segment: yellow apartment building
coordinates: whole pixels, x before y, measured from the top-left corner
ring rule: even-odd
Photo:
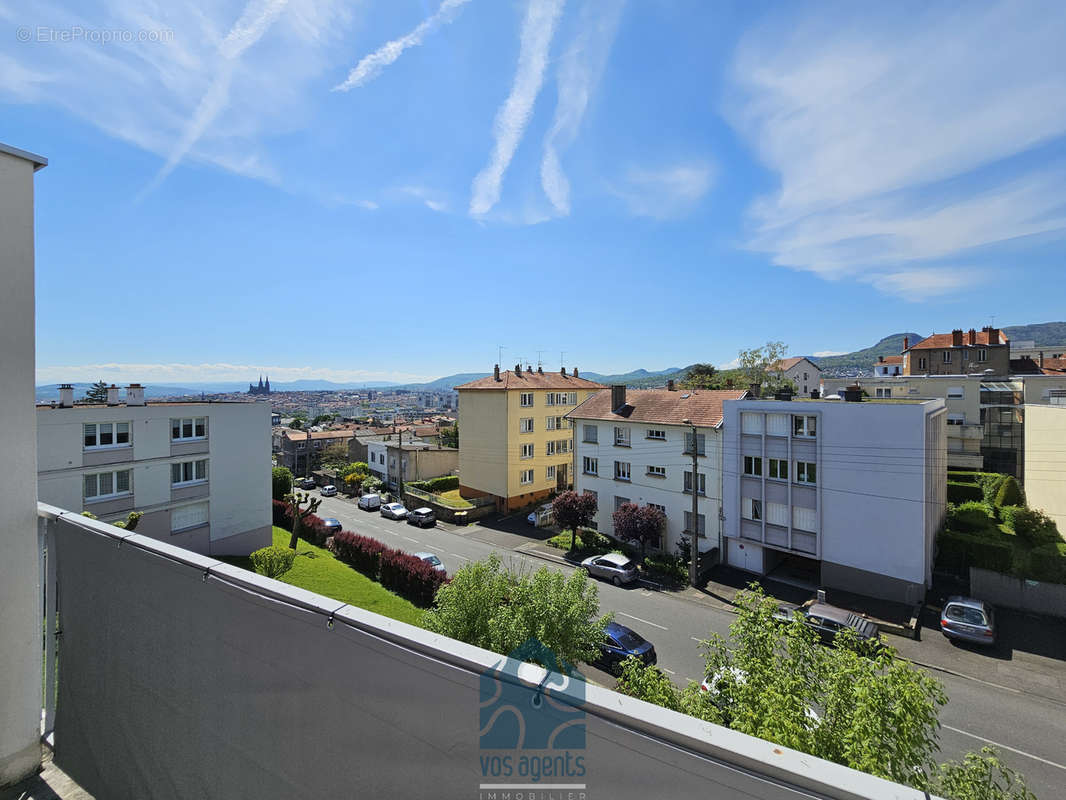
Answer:
[[[564,367],[558,372],[548,372],[530,367],[503,371],[496,364],[493,375],[455,387],[459,394],[458,422],[460,434],[458,462],[461,494],[468,498],[492,496],[501,511],[508,511],[537,502],[553,492],[571,488],[573,481],[573,425],[564,415],[605,386],[579,376],[577,368],[569,375]]]

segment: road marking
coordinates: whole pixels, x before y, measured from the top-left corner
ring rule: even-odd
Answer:
[[[403,538],[408,541],[416,543],[420,543],[415,539],[401,534],[401,538]]]
[[[663,667],[662,666],[662,670],[671,675],[676,675],[676,672],[667,668]]]
[[[471,560],[467,557],[463,556],[459,554],[451,553],[449,553],[450,556],[464,560]]]
[[[977,735],[948,725],[943,725],[944,728],[970,737],[994,746],[1060,769],[1066,771],[1066,765],[1060,764],[1024,751]]]
[[[652,622],[623,612],[617,612],[619,615],[624,616],[642,623],[664,630],[669,630],[668,628],[657,623]]]
[[[690,636],[691,641],[700,642],[703,641],[697,637],[693,636]]]

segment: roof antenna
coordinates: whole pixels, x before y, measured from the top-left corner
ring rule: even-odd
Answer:
[[[542,368],[543,364],[542,357],[544,350],[537,350],[538,358],[537,365],[538,371]]]
[[[560,366],[561,368],[565,366],[565,360],[564,362],[566,351],[560,351]]]
[[[497,364],[502,363],[502,351],[507,348],[502,345],[498,345],[498,351]]]

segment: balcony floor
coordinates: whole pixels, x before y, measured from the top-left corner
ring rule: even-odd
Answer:
[[[42,768],[39,773],[13,786],[0,790],[0,800],[94,800],[94,796],[85,791],[53,763],[51,748],[44,746],[42,750]]]

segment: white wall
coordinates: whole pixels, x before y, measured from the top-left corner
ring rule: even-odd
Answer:
[[[784,371],[784,377],[793,382],[801,394],[808,395],[810,391],[818,390],[820,385],[821,370],[811,362],[804,360]]]
[[[368,454],[368,464],[370,471],[383,479],[387,477],[387,448],[384,442],[369,442],[367,446]],[[386,463],[382,463],[382,458],[386,458]]]
[[[32,478],[36,471],[36,447],[34,435],[35,350],[34,327],[34,161],[0,151],[0,273],[3,287],[0,297],[0,428],[4,432],[0,453],[0,553],[0,779],[0,786],[16,781],[35,770],[40,761],[41,667],[41,618],[35,483]]]

